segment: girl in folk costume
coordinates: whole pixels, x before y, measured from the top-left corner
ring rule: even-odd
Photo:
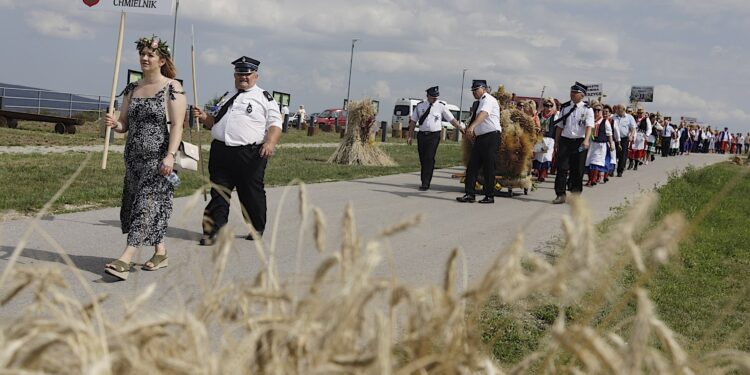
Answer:
[[[542,137],[534,147],[534,153],[533,168],[537,171],[538,182],[543,182],[547,177],[554,152],[555,136],[555,127],[551,125],[557,112],[555,102],[553,98],[549,97],[544,99],[543,104],[543,110],[539,113],[538,118],[540,130]]]
[[[717,137],[715,133],[709,130],[708,134],[709,140],[708,147],[709,153],[715,153],[715,150]]]
[[[655,155],[661,153],[662,141],[661,136],[664,130],[664,122],[660,114],[652,114],[648,116],[651,125],[651,129],[648,133],[645,161],[646,164],[655,160]],[[649,142],[653,140],[654,144],[649,147],[648,142]]]
[[[617,152],[612,152],[611,148],[608,148],[606,157],[605,162],[606,160],[605,166],[609,167],[608,168],[608,172],[604,173],[604,177],[601,183],[605,183],[609,181],[609,176],[613,175],[616,171],[617,166],[618,162],[617,157]],[[605,104],[603,107],[603,118],[608,120],[612,126],[613,134],[613,140],[619,139],[622,137],[619,133],[619,131],[615,125],[614,127],[614,122],[612,119],[613,108],[609,105]]]
[[[646,154],[646,145],[648,137],[651,133],[650,120],[644,114],[637,119],[638,126],[636,130],[636,134],[628,154],[629,162],[627,169],[632,169],[637,170],[640,163],[641,164]]]
[[[670,155],[675,157],[678,153],[679,147],[679,130],[677,130],[672,132],[670,143]]]
[[[585,165],[589,168],[589,177],[586,186],[595,186],[599,181],[599,177],[608,173],[610,167],[607,162],[607,154],[614,151],[615,147],[613,139],[613,133],[611,124],[608,119],[604,116],[602,103],[593,102],[592,106],[595,118],[594,122],[595,126],[592,135],[592,141],[589,147]]]

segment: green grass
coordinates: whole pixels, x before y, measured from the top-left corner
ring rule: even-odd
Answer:
[[[659,269],[644,281],[659,315],[667,325],[677,333],[686,349],[696,356],[723,349],[750,351],[750,329],[746,328],[750,320],[750,212],[750,175],[748,168],[726,163],[698,170],[690,169],[681,177],[672,176],[667,184],[657,189],[660,199],[653,219],[659,221],[675,210],[682,212],[690,222],[694,229],[680,244],[679,255],[672,263]],[[506,363],[515,363],[537,348],[554,320],[555,306],[537,300],[529,307],[504,305],[492,300],[482,311],[479,322],[483,340],[496,358]],[[594,306],[593,324],[600,329],[616,327],[631,319],[635,312],[635,302],[630,294],[626,294],[624,305],[618,313],[611,317],[612,305]],[[614,281],[616,290],[627,291],[640,281],[637,275],[629,266]],[[581,312],[591,310],[592,296],[588,295],[565,315],[592,318]],[[602,230],[614,226],[622,210],[616,210],[615,216],[598,225]]]
[[[54,123],[48,123],[24,121],[19,121],[17,129],[0,128],[0,146],[74,146],[103,144],[103,137],[99,137],[99,131],[96,125],[90,122],[83,125],[76,126],[76,134],[58,134],[54,132]],[[116,139],[114,144],[124,144],[124,140],[120,139]]]
[[[103,145],[103,139],[97,126],[93,121],[77,126],[76,134],[58,134],[54,132],[54,124],[48,123],[25,121],[19,121],[17,129],[0,128],[0,146],[70,146],[93,145]],[[339,143],[341,139],[338,133],[328,132],[320,132],[313,136],[307,136],[307,131],[290,128],[287,133],[282,134],[279,144],[292,143]],[[183,139],[197,144],[200,139],[205,145],[212,141],[210,130],[201,129],[200,134],[193,128],[192,135],[186,128],[183,133]],[[405,143],[405,139],[397,139],[390,137],[390,131],[387,135],[386,143]],[[124,144],[125,139],[115,139],[113,144]],[[448,144],[457,144],[452,141],[442,141]],[[378,135],[377,140],[381,140]]]
[[[0,212],[11,210],[24,214],[31,214],[39,210],[54,194],[86,158],[86,154],[69,152],[52,154],[2,154],[3,166],[0,170],[0,184],[4,190],[0,197]],[[373,167],[336,165],[325,162],[336,149],[332,148],[279,148],[267,167],[265,181],[268,186],[286,185],[296,177],[307,183],[355,179],[407,172],[420,170],[416,146],[386,146],[382,148],[399,164],[394,167]],[[77,211],[99,207],[119,206],[124,172],[123,157],[121,153],[109,153],[107,170],[101,170],[101,154],[95,154],[80,176],[53,207],[53,212]],[[454,145],[439,146],[436,162],[437,167],[446,167],[460,164],[461,148]],[[187,196],[201,186],[202,182],[197,172],[181,172],[181,183],[175,196]],[[207,168],[208,153],[204,152],[204,162]]]

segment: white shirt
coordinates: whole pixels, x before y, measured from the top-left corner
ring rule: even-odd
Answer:
[[[477,110],[477,117],[481,111],[485,111],[488,115],[483,122],[476,126],[474,132],[477,136],[496,131],[502,132],[500,124],[500,108],[497,100],[487,92],[479,100],[479,104]]]
[[[613,124],[619,137],[624,138],[629,136],[630,132],[636,129],[637,125],[635,120],[632,115],[625,113],[624,116],[614,115],[612,119]]]
[[[661,136],[666,137],[671,137],[674,130],[669,122],[664,126],[663,135]]]
[[[272,97],[256,85],[244,92],[239,94],[224,116],[212,127],[211,132],[214,139],[224,142],[228,146],[239,146],[264,143],[268,128],[273,126],[281,128],[282,119],[278,105]],[[231,98],[228,94],[216,107],[221,108]]]
[[[585,137],[585,128],[594,128],[594,116],[593,109],[588,107],[585,103],[581,102],[576,104],[569,102],[566,106],[562,107],[560,112],[555,117],[556,120],[566,115],[570,112],[573,112],[565,121],[557,124],[557,127],[563,128],[561,136],[566,138],[577,139]]]
[[[288,115],[289,113],[289,111],[288,106],[284,106],[281,113],[284,115]]]
[[[445,101],[436,100],[431,107],[429,101],[423,101],[417,104],[414,111],[412,113],[411,118],[419,127],[419,132],[433,132],[442,130],[442,121],[452,122],[455,119],[452,113],[447,109]],[[428,109],[430,111],[421,125],[419,125],[419,120],[421,117]]]

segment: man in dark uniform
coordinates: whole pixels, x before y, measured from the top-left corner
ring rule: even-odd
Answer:
[[[577,81],[570,89],[570,102],[563,103],[555,121],[557,127],[555,145],[557,172],[555,180],[555,189],[556,197],[552,203],[559,204],[566,202],[566,189],[570,178],[570,190],[574,193],[582,192],[583,172],[591,135],[594,125],[594,113],[583,100],[586,93],[587,87]]]
[[[265,229],[267,211],[264,184],[264,175],[268,158],[272,156],[281,134],[282,120],[278,105],[270,94],[257,86],[259,61],[245,56],[231,62],[234,66],[234,82],[237,92],[229,98],[224,98],[217,104],[218,112],[210,115],[198,108],[194,108],[194,114],[205,127],[210,129],[214,140],[211,145],[209,164],[210,180],[214,186],[211,191],[211,200],[204,211],[203,222],[203,236],[199,243],[206,246],[214,244],[217,233],[228,221],[231,191],[236,187],[246,221],[249,220],[260,237]],[[245,238],[249,240],[255,239],[251,233]]]
[[[422,101],[416,105],[409,121],[409,133],[407,137],[407,143],[411,146],[415,127],[419,123],[419,130],[417,136],[418,150],[421,168],[421,184],[419,188],[420,191],[424,191],[429,190],[434,168],[436,151],[440,142],[443,120],[450,122],[457,129],[461,129],[459,123],[454,117],[452,113],[446,107],[447,103],[438,99],[440,89],[436,86],[426,90],[427,96],[427,101]]]

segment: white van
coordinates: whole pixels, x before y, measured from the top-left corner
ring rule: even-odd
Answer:
[[[395,124],[400,123],[403,129],[407,129],[409,125],[409,120],[417,104],[424,100],[411,98],[407,99],[405,98],[401,98],[396,100],[393,113],[391,126],[395,126]],[[446,103],[446,106],[456,119],[459,119],[459,110],[458,106]],[[448,130],[452,130],[455,128],[449,122],[443,121],[442,126]],[[419,130],[418,125],[415,131]]]

